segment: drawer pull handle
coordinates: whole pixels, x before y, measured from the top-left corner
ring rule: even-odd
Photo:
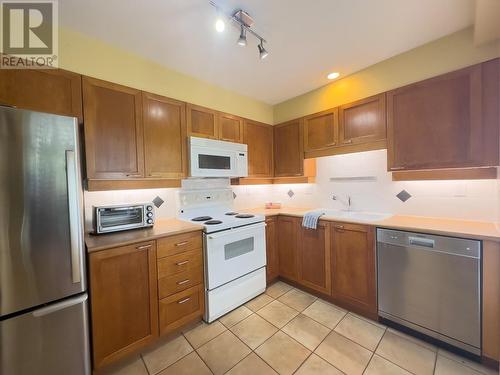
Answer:
[[[344,140],[343,143],[346,144],[351,144],[352,143],[352,139],[348,139],[350,140]]]
[[[177,285],[183,285],[190,282],[190,281],[191,280],[187,279],[179,282],[177,282]]]
[[[176,243],[175,246],[183,246],[189,243],[189,241],[182,241],[184,242]]]
[[[335,146],[337,144],[334,140],[334,142],[330,142],[325,145],[327,146]]]
[[[390,170],[395,170],[395,171],[399,170],[403,170],[407,168],[403,166],[399,166],[401,167],[391,167]]]
[[[187,302],[191,299],[191,297],[187,297],[189,298],[186,298],[177,302],[179,304],[183,304]]]
[[[147,249],[152,247],[152,246],[150,243],[149,245],[145,245],[136,247],[137,250],[142,250]]]
[[[335,228],[338,229],[344,229],[344,226],[342,225],[336,225]]]
[[[176,264],[177,266],[181,266],[186,264],[190,262],[187,260],[185,261],[177,262]]]
[[[126,177],[135,177],[133,178],[138,177],[142,177],[142,175],[140,174],[127,174]]]

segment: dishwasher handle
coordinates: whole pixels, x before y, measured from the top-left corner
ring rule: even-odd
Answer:
[[[409,240],[409,244],[412,245],[421,246],[429,248],[434,248],[435,246],[435,241],[432,239],[417,237],[410,236],[408,239]]]

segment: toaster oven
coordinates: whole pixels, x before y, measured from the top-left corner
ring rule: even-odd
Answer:
[[[142,203],[144,204],[100,206],[94,207],[94,230],[96,234],[100,234],[112,232],[128,230],[154,226],[155,218],[154,208],[152,203]]]

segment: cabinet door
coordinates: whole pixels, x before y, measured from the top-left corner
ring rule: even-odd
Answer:
[[[301,176],[304,172],[304,159],[302,119],[298,119],[283,124],[275,125],[274,128],[274,158],[275,162],[274,175],[277,177],[284,177]]]
[[[191,136],[207,138],[214,139],[218,139],[219,135],[218,127],[218,115],[217,111],[202,107],[191,104],[187,104],[187,127],[188,135]]]
[[[331,232],[332,234],[332,289],[334,298],[359,312],[377,313],[376,296],[375,250],[374,233],[374,227],[354,224],[333,223]]]
[[[264,124],[247,120],[244,125],[244,141],[248,146],[248,177],[273,177],[273,127],[269,125]]]
[[[351,103],[339,107],[339,134],[340,145],[358,144],[384,140],[386,139],[386,106],[385,93],[367,98]]]
[[[223,113],[219,113],[218,119],[219,123],[219,139],[225,141],[231,142],[242,143],[243,141],[243,120],[239,117]]]
[[[499,58],[486,63],[473,66],[387,92],[388,156],[388,170],[451,168],[497,165],[499,144],[498,134],[499,122]]]
[[[145,177],[168,178],[181,178],[185,176],[187,172],[187,147],[185,113],[185,103],[171,99],[143,92],[144,129]]]
[[[304,150],[306,153],[316,151],[327,149],[332,147],[338,145],[338,108],[332,109],[308,116],[304,117]]]
[[[297,233],[299,229],[299,219],[293,217],[279,216],[277,223],[277,240],[279,263],[279,275],[294,281],[298,280],[298,265],[297,242]]]
[[[93,179],[135,178],[144,176],[143,127],[142,116],[142,105],[141,92],[131,88],[83,76],[83,91],[85,140],[87,168],[87,177]]]
[[[331,250],[330,241],[330,224],[323,222],[319,222],[316,230],[300,227],[298,243],[298,258],[299,277],[298,281],[300,284],[328,295],[331,294],[331,265],[330,254]]]
[[[81,75],[74,73],[58,69],[49,69],[45,70],[37,69],[0,69],[0,104],[14,106],[19,108],[62,115],[78,117],[80,123],[83,122],[82,114]]]
[[[154,341],[158,334],[158,304],[157,291],[155,241],[143,243],[96,252],[90,254],[90,288],[92,320],[93,354],[94,367],[98,368],[141,348]]]
[[[279,258],[277,246],[277,236],[276,231],[277,221],[276,217],[266,218],[266,244],[267,266],[266,270],[267,276],[267,282],[270,282],[279,276]]]

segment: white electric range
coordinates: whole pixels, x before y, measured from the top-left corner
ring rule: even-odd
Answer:
[[[204,225],[203,237],[205,274],[205,321],[211,322],[260,294],[264,292],[266,287],[266,260],[265,217],[261,215],[250,214],[233,209],[233,192],[231,188],[208,189],[181,189],[179,193],[180,208],[179,219]]]

